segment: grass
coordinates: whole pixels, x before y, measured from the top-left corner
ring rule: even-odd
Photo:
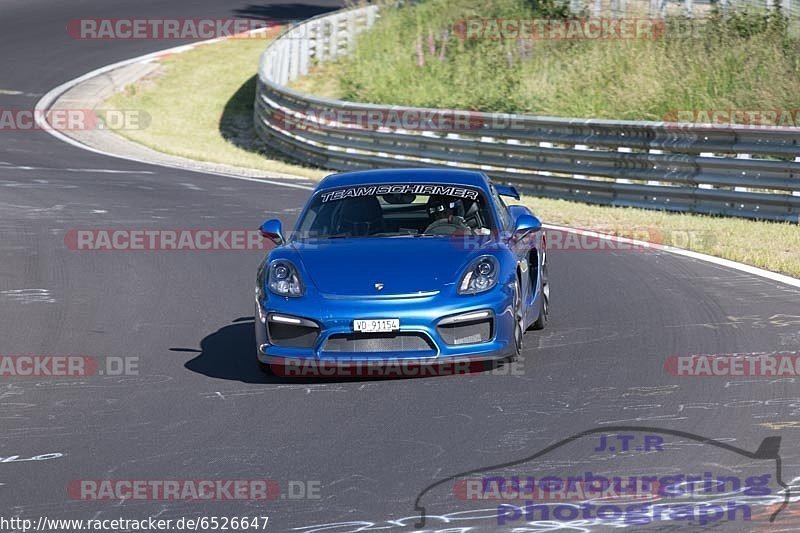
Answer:
[[[144,109],[153,119],[147,128],[136,130],[119,130],[121,134],[134,141],[167,154],[203,161],[318,178],[324,175],[324,171],[294,164],[261,144],[254,131],[252,118],[256,84],[255,76],[259,56],[267,44],[265,39],[234,39],[200,47],[162,59],[160,68],[156,74],[127,87],[109,100],[110,106],[119,109]]]
[[[255,142],[248,144],[254,137],[252,130],[252,108],[254,97],[254,76],[259,54],[265,45],[264,41],[233,40],[201,47],[163,60],[163,67],[157,76],[144,80],[112,98],[112,104],[121,109],[137,108],[146,110],[153,118],[151,126],[144,130],[127,132],[131,139],[164,152],[200,160],[295,174],[318,178],[328,172],[290,164],[267,152]],[[662,242],[697,251],[800,277],[800,230],[797,225],[685,214],[677,214],[630,208],[604,207],[551,199],[523,197],[523,201],[545,222],[631,236],[653,231],[664,238]],[[312,76],[299,81],[296,86],[312,92],[330,90],[331,82],[340,67],[339,63],[325,65],[319,69],[321,76]]]
[[[681,110],[742,109],[746,110],[793,109],[800,107],[800,40],[791,37],[785,20],[754,11],[738,13],[727,19],[713,17],[707,22],[692,22],[678,18],[669,19],[662,39],[555,40],[464,39],[459,36],[457,20],[480,18],[547,18],[528,0],[432,0],[393,10],[386,8],[372,30],[361,35],[353,55],[336,63],[336,81],[319,85],[327,96],[372,103],[507,112],[524,112],[542,115],[620,119],[663,120]]]

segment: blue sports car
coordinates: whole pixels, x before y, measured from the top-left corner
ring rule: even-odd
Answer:
[[[259,266],[255,293],[257,357],[262,369],[272,371],[294,365],[336,363],[338,367],[366,363],[374,365],[413,361],[422,365],[439,364],[457,360],[494,361],[518,356],[526,329],[543,329],[548,315],[549,290],[544,237],[540,222],[525,206],[505,206],[502,196],[520,197],[512,187],[494,184],[480,171],[440,169],[389,169],[339,173],[323,179],[312,193],[291,234],[285,235],[278,219],[264,221],[260,233],[276,243]]]

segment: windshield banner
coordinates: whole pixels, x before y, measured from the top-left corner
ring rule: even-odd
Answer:
[[[385,184],[383,185],[361,186],[323,192],[321,198],[323,203],[332,200],[337,200],[352,197],[393,194],[443,195],[478,200],[478,191],[462,187],[447,185],[419,184]]]

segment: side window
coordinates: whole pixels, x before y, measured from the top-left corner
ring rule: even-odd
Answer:
[[[500,196],[497,192],[493,185],[491,188],[491,192],[499,214],[501,223],[504,229],[510,229],[514,226],[514,222],[512,219],[507,207]]]

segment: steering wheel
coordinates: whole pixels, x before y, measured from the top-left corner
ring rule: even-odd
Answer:
[[[424,233],[439,235],[451,235],[457,232],[461,232],[468,231],[472,234],[472,230],[468,225],[451,222],[444,222],[436,221],[431,224],[425,229]]]

